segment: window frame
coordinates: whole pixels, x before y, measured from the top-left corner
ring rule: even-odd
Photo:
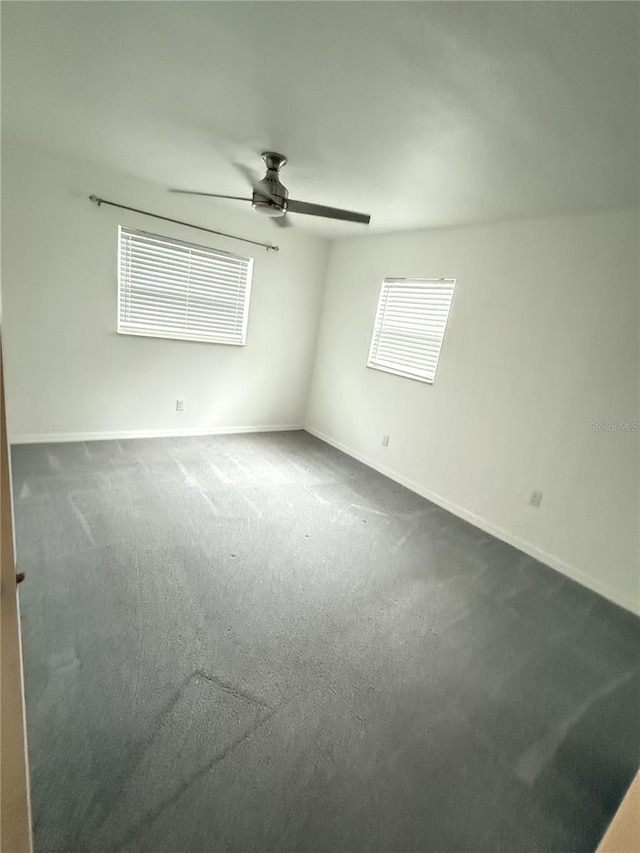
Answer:
[[[434,385],[448,328],[457,280],[453,277],[385,277],[381,283],[372,327],[369,351],[366,364],[367,368],[432,385]],[[431,284],[441,286],[445,283],[449,285],[451,294],[442,331],[442,335],[439,341],[431,378],[386,365],[381,365],[373,360],[378,351],[380,332],[384,326],[384,309],[382,309],[382,318],[380,316],[383,297],[389,292],[389,288],[395,284],[405,287],[413,285],[420,286]],[[380,318],[380,330],[377,329]]]
[[[119,224],[117,243],[117,306],[116,329],[117,334],[201,343],[208,343],[232,346],[247,346],[249,313],[253,279],[254,257],[245,256],[177,238]],[[122,312],[123,290],[121,274],[122,268],[123,233],[128,234],[141,235],[176,245],[223,257],[235,259],[246,262],[247,268],[242,319],[242,331],[241,338],[236,340],[193,332],[148,327],[132,328],[122,324]]]

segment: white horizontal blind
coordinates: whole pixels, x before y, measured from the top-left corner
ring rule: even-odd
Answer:
[[[382,284],[374,326],[368,362],[368,366],[430,383],[434,380],[455,286],[455,279],[399,279],[387,278]]]
[[[247,326],[253,259],[232,255],[208,248],[119,226],[119,276],[118,329],[120,333],[242,345],[246,343]]]

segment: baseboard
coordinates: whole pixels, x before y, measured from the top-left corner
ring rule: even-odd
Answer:
[[[94,432],[62,433],[32,434],[16,434],[8,436],[10,444],[62,443],[71,442],[167,437],[219,435],[224,434],[290,431],[303,430],[302,425],[279,425],[238,426],[220,427],[201,427],[174,429],[134,430]]]
[[[523,552],[622,607],[640,616],[638,602],[626,597],[587,575],[575,566],[496,525],[484,518],[427,489],[420,484],[407,478],[325,434],[308,426],[304,426],[305,431],[402,485],[426,499]]]

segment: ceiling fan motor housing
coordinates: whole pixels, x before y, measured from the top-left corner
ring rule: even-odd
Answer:
[[[252,207],[266,215],[274,217],[283,216],[287,210],[288,189],[279,181],[279,169],[287,163],[287,158],[283,155],[273,152],[264,152],[262,156],[267,168],[266,176],[255,184],[252,199]]]

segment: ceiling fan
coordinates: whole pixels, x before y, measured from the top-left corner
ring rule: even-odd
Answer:
[[[239,167],[252,186],[253,192],[251,197],[241,197],[178,189],[170,189],[170,192],[191,195],[195,195],[244,201],[249,201],[256,210],[274,219],[275,223],[281,226],[287,226],[291,224],[288,219],[287,213],[298,213],[366,224],[370,222],[370,215],[290,199],[287,188],[282,184],[279,177],[280,170],[288,161],[284,155],[268,151],[261,154],[267,170],[265,177],[259,181],[247,168]]]

